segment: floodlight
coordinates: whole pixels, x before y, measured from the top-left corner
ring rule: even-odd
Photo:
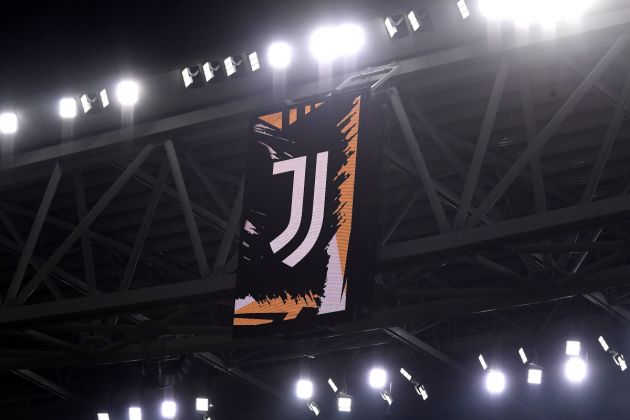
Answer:
[[[177,406],[175,402],[171,400],[166,400],[162,402],[161,407],[161,414],[163,418],[169,419],[173,419],[176,417],[177,411]]]
[[[334,382],[330,377],[328,380],[328,383],[332,390],[336,393],[338,390],[338,388]]]
[[[538,385],[541,384],[542,380],[543,369],[536,365],[532,364],[528,367],[528,371],[527,382],[530,384],[534,384]]]
[[[81,95],[80,100],[82,109],[85,114],[92,113],[96,113],[108,107],[110,102],[106,89],[103,89],[99,92],[92,92]]]
[[[129,420],[142,420],[142,411],[140,407],[130,407],[128,411],[129,415]]]
[[[208,80],[204,76],[204,71],[201,65],[195,65],[193,66],[187,67],[182,70],[182,77],[186,88],[197,88],[205,85]]]
[[[386,401],[389,406],[391,406],[393,402],[393,398],[390,391],[386,389],[381,392],[381,397]]]
[[[124,106],[131,106],[135,105],[138,101],[139,97],[139,88],[138,84],[134,81],[130,80],[124,80],[119,82],[116,88],[116,96],[120,104]]]
[[[482,354],[480,354],[478,358],[481,365],[483,369],[483,370],[487,370],[488,366]]]
[[[460,12],[462,19],[466,19],[470,16],[470,12],[465,0],[460,0],[457,2],[457,6]]]
[[[310,411],[311,411],[316,415],[314,416],[318,416],[320,412],[320,410],[318,406],[314,401],[311,401],[308,403],[308,407]]]
[[[403,368],[402,369],[401,367],[400,372],[404,378],[405,377],[408,381],[410,381],[412,380],[412,376]]]
[[[63,98],[59,101],[59,116],[64,119],[71,119],[76,117],[77,113],[77,104],[74,98],[67,97]]]
[[[593,2],[593,0],[480,0],[480,11],[487,18],[493,20],[512,20],[519,23],[530,24],[534,23],[553,24],[559,21],[572,21],[577,20],[586,12]]]
[[[311,380],[305,379],[299,379],[296,384],[296,394],[299,399],[308,400],[312,398],[313,394],[313,384]]]
[[[615,352],[613,355],[613,360],[617,366],[621,369],[622,372],[626,370],[627,368],[627,364],[626,364],[624,356],[622,354]]]
[[[415,390],[417,394],[421,396],[423,400],[427,400],[428,398],[428,394],[424,386],[419,384],[418,384],[414,386],[414,390]]]
[[[275,68],[285,68],[289,66],[291,62],[292,56],[292,49],[287,43],[283,42],[275,42],[270,45],[267,53],[268,61],[271,66]]]
[[[109,420],[109,414],[107,413],[97,413],[97,420]]]
[[[352,404],[352,399],[351,395],[343,393],[341,393],[341,392],[337,394],[337,403],[338,411],[343,412],[351,412]]]
[[[505,389],[506,385],[506,378],[502,371],[492,369],[487,372],[486,377],[486,388],[490,394],[498,394],[502,393]]]
[[[337,55],[336,42],[337,42],[335,30],[330,27],[323,27],[318,29],[311,35],[310,42],[310,50],[313,56],[318,60],[324,62],[333,60]]]
[[[363,29],[359,25],[353,24],[343,24],[337,28],[338,45],[340,54],[345,55],[353,55],[359,52],[362,48],[365,41],[365,37]]]
[[[393,16],[388,16],[384,22],[390,38],[398,38],[409,34],[405,23],[405,15],[395,15]]]
[[[566,341],[566,347],[565,351],[566,355],[571,356],[579,356],[580,354],[581,348],[581,344],[579,341],[575,341],[569,340],[570,341]]]
[[[196,410],[196,411],[201,412],[207,412],[210,406],[211,408],[213,404],[210,404],[208,398],[201,398],[197,397],[195,402]]]
[[[235,55],[224,58],[224,67],[228,78],[236,76],[240,74],[240,70],[243,64],[243,59],[241,55]]]
[[[609,346],[603,336],[600,336],[598,340],[604,351],[608,351],[610,347]]]
[[[521,359],[524,365],[525,364],[526,364],[528,360],[523,348],[521,347],[518,352]]]
[[[587,373],[587,369],[586,362],[582,359],[578,357],[570,357],[567,361],[565,365],[565,375],[568,380],[575,383],[582,382],[585,378]]]
[[[224,73],[220,71],[222,66],[221,61],[215,60],[217,61],[207,62],[202,65],[205,82],[209,82],[213,80],[222,80],[224,77]]]
[[[411,26],[411,27],[414,32],[418,31],[421,27],[421,22],[416,15],[416,12],[412,10],[407,15],[407,17]]]
[[[11,112],[8,112],[0,114],[0,133],[5,134],[12,134],[17,132],[18,128],[18,119],[16,114]]]
[[[377,389],[381,389],[385,387],[387,380],[387,375],[386,371],[382,368],[377,367],[371,369],[368,377],[369,383],[371,387]]]
[[[253,52],[248,54],[248,57],[250,65],[251,71],[254,72],[260,69],[260,63],[259,61],[257,52]]]

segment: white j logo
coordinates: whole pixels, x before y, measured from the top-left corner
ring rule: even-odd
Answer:
[[[273,166],[273,175],[282,173],[293,172],[293,181],[291,211],[288,225],[283,232],[270,242],[271,250],[276,253],[287,245],[296,235],[301,223],[303,210],[304,190],[306,166],[306,156],[275,162]],[[328,156],[328,152],[321,152],[317,154],[313,203],[313,211],[310,225],[305,239],[292,253],[282,261],[292,267],[298,263],[310,252],[318,238],[322,227],[324,213]]]

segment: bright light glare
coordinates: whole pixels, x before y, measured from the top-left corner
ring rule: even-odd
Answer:
[[[109,420],[109,416],[108,413],[97,413],[97,420]]]
[[[535,23],[548,24],[553,24],[560,21],[576,21],[585,13],[592,4],[593,0],[480,0],[480,9],[482,14],[487,18],[493,20],[513,20],[518,23],[529,24]]]
[[[12,134],[17,132],[18,127],[18,123],[17,114],[9,112],[0,114],[0,132],[3,134]]]
[[[506,380],[505,376],[501,371],[495,370],[490,370],[486,375],[486,388],[489,393],[494,394],[498,394],[502,393],[505,389],[506,385]]]
[[[291,63],[292,57],[292,49],[287,43],[283,42],[274,42],[269,48],[267,54],[269,63],[272,67],[277,68],[284,68],[288,67]]]
[[[603,336],[600,336],[598,340],[604,351],[608,351],[609,350],[609,346]]]
[[[571,356],[579,356],[580,354],[581,349],[581,345],[579,341],[572,341],[570,340],[566,342],[566,347],[565,351],[566,355]]]
[[[167,400],[162,402],[161,407],[161,413],[162,417],[168,419],[172,419],[176,417],[177,410],[177,406],[175,402],[170,400]]]
[[[578,357],[572,357],[567,360],[564,371],[566,378],[571,382],[575,383],[582,382],[585,378],[587,373],[587,369],[586,362],[582,359]]]
[[[130,407],[129,410],[129,420],[142,420],[142,412],[140,407]]]
[[[77,104],[75,98],[62,98],[59,102],[59,117],[66,119],[71,119],[76,117],[77,113]]]
[[[206,398],[196,398],[196,411],[203,412],[207,412],[209,407],[211,406],[208,399]]]
[[[308,400],[313,396],[313,384],[311,380],[305,379],[299,379],[296,384],[296,394],[299,399]]]
[[[323,27],[318,29],[311,35],[310,42],[310,50],[312,55],[318,60],[322,62],[328,62],[345,55],[352,55],[358,53],[364,45],[365,41],[365,37],[363,29],[359,26],[355,24],[344,24],[337,27]]]
[[[339,394],[337,398],[338,410],[338,411],[343,412],[351,412],[352,402],[352,398],[350,395],[344,394]]]
[[[470,12],[466,3],[465,0],[459,0],[457,3],[458,8],[462,17],[462,19],[466,19],[470,16]]]
[[[528,369],[528,373],[527,382],[530,384],[537,384],[537,385],[541,384],[542,380],[542,374],[543,372],[541,368],[535,367],[531,367]]]
[[[369,378],[368,376],[369,383],[371,387],[377,389],[381,389],[385,387],[387,380],[387,375],[386,371],[382,368],[372,368],[369,373]]]
[[[137,83],[131,80],[124,80],[119,82],[116,88],[116,96],[121,105],[126,106],[133,106],[138,102],[139,98],[139,87]]]

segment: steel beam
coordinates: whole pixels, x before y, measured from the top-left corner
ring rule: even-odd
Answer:
[[[215,183],[204,170],[197,160],[192,154],[189,153],[185,156],[187,161],[197,176],[201,181],[216,203],[222,211],[225,216],[229,216],[230,214],[231,208],[218,187]]]
[[[164,145],[177,191],[184,215],[188,232],[189,234],[201,277],[205,278],[210,276],[210,269],[208,264],[203,246],[195,218],[190,201],[174,146],[171,140],[167,140]]]
[[[81,243],[83,258],[85,273],[89,294],[96,294],[96,278],[92,248],[92,247],[90,238],[86,231],[81,237]],[[78,221],[79,222],[84,219],[87,213],[87,206],[83,182],[82,176],[79,171],[75,171],[74,178],[75,194],[77,207]]]
[[[222,237],[215,260],[213,269],[213,273],[217,274],[224,271],[227,261],[229,252],[234,241],[234,238],[238,236],[240,226],[243,202],[245,178],[243,177],[233,205],[230,214],[227,227]]]
[[[463,225],[468,215],[477,184],[489,141],[505,86],[509,70],[506,60],[503,59],[494,81],[491,93],[482,123],[478,139],[477,140],[467,176],[465,182],[459,207],[456,214],[454,223],[453,230],[459,230]]]
[[[133,174],[135,170],[141,166],[153,149],[153,144],[146,145],[128,167],[109,188],[75,228],[68,236],[51,256],[37,273],[26,285],[18,296],[18,303],[22,303],[29,298],[39,285],[78,239],[87,231],[89,227],[111,201],[126,184]]]
[[[7,297],[5,303],[12,303],[16,298],[20,289],[27,267],[31,260],[35,246],[39,238],[40,233],[45,221],[51,204],[56,192],[62,174],[61,165],[57,162],[53,170],[48,184],[33,223],[32,227],[21,254],[7,293]]]
[[[28,369],[16,369],[11,371],[16,375],[44,389],[52,394],[64,399],[72,401],[82,406],[91,410],[96,410],[95,405],[90,402],[88,398],[78,395],[64,387]]]
[[[438,198],[433,180],[430,174],[427,166],[403,105],[397,89],[395,87],[388,89],[388,93],[392,106],[393,110],[399,122],[402,132],[423,185],[426,194],[441,232],[446,232],[450,230],[450,225],[446,217],[443,207]]]
[[[558,232],[606,223],[626,218],[630,212],[630,196],[619,196],[542,213],[487,225],[456,232],[395,243],[382,247],[378,254],[378,261],[384,263],[398,259],[424,257],[451,254],[464,251],[470,252],[495,246],[503,246],[507,243],[515,241],[521,241],[551,233]]]
[[[472,216],[470,225],[474,226],[478,224],[481,219],[497,202],[520,173],[547,142],[569,115],[580,101],[615,60],[626,48],[630,39],[630,34],[624,33],[610,48],[566,101],[547,124],[531,142],[523,153],[519,155],[518,159],[480,205],[478,209]]]

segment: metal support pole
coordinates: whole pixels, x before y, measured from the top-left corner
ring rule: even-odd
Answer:
[[[224,270],[230,249],[235,237],[238,235],[238,230],[240,226],[243,203],[244,188],[245,178],[243,177],[233,205],[229,217],[227,228],[222,237],[214,264],[213,273],[216,274]]]
[[[81,237],[81,244],[84,263],[85,272],[89,294],[96,294],[96,276],[94,266],[94,261],[90,237],[86,232]],[[74,178],[75,193],[77,208],[78,220],[79,222],[84,219],[87,213],[87,206],[82,176],[79,171],[75,171]]]
[[[229,216],[230,212],[230,207],[228,203],[220,192],[218,187],[215,183],[207,174],[197,160],[190,154],[186,154],[186,160],[190,165],[197,176],[201,181],[223,213],[224,215]]]
[[[210,276],[210,270],[201,239],[192,209],[190,201],[174,146],[171,140],[167,140],[164,145],[170,165],[177,192],[181,203],[187,228],[189,233],[193,249],[199,269],[201,277],[206,278]]]

